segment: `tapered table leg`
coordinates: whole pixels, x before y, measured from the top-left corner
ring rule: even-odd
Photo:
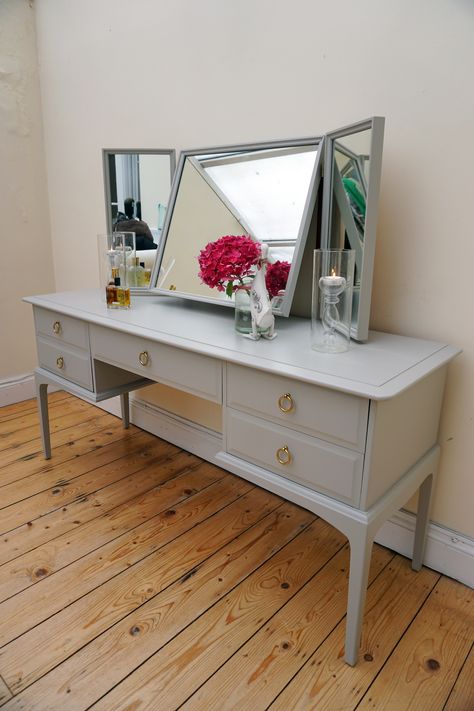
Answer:
[[[48,384],[39,381],[37,377],[35,377],[37,400],[40,423],[40,429],[44,455],[46,459],[51,459],[51,448],[49,423],[48,402],[48,397],[47,392]]]
[[[345,653],[345,660],[349,665],[353,666],[357,663],[367,588],[370,564],[373,544],[373,538],[368,536],[366,531],[362,531],[350,537],[350,567],[348,601],[346,624]]]
[[[125,392],[120,395],[121,403],[121,408],[123,427],[128,430],[130,424],[129,413],[129,393]]]
[[[429,522],[429,515],[433,485],[433,474],[430,474],[423,482],[419,489],[419,499],[416,520],[413,554],[412,559],[412,569],[418,571],[421,569],[423,561],[427,530]]]

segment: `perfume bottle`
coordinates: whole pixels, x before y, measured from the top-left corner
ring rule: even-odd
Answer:
[[[145,271],[144,264],[143,262],[139,262],[139,258],[136,258],[137,266],[137,286],[145,286],[146,284]]]
[[[131,307],[130,292],[130,288],[121,285],[121,280],[119,274],[119,268],[115,266],[112,270],[112,278],[106,288],[106,300],[107,308],[120,309],[127,309]]]
[[[143,283],[144,286],[148,286],[150,284],[151,278],[151,271],[153,271],[149,268],[146,268],[144,262],[140,262],[140,266],[143,267],[144,272],[143,275],[144,282]]]
[[[119,268],[112,267],[112,275],[110,280],[106,287],[106,302],[107,308],[119,308],[118,294],[118,290],[120,286]]]
[[[130,290],[129,286],[121,286],[119,277],[119,282],[117,286],[117,294],[118,308],[124,309],[128,309],[131,307]]]
[[[145,286],[145,272],[144,268],[140,265],[138,256],[132,259],[132,263],[127,268],[127,282],[129,286],[137,287],[138,286]]]

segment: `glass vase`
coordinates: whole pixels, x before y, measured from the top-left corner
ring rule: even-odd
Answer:
[[[252,318],[250,306],[250,294],[252,283],[237,286],[234,293],[235,313],[235,328],[236,332],[246,335],[252,333]],[[266,334],[270,332],[270,328],[265,328],[257,327],[257,333],[262,334]]]
[[[250,284],[242,285],[237,287],[234,293],[235,313],[235,331],[242,334],[248,334],[252,332],[252,320],[250,308]]]
[[[136,255],[135,238],[135,233],[131,232],[113,232],[98,235],[99,266],[100,286],[108,284],[112,276],[112,269],[118,269],[122,287],[127,287],[131,286],[128,277],[129,267],[134,264]]]

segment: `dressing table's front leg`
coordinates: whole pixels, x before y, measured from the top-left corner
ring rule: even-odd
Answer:
[[[348,515],[342,525],[334,524],[347,535],[350,545],[350,567],[348,601],[346,625],[345,661],[352,666],[357,663],[370,564],[373,543],[380,527],[419,489],[419,502],[416,523],[412,567],[415,571],[421,569],[425,544],[433,481],[436,474],[439,457],[439,445],[435,445],[369,510],[364,521],[351,520],[352,516]]]
[[[349,537],[350,549],[350,565],[348,599],[346,622],[345,653],[345,662],[352,666],[356,665],[359,651],[369,572],[373,543],[373,537],[369,535],[368,530],[361,530],[360,526],[358,531]]]

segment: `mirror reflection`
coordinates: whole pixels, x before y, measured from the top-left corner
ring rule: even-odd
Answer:
[[[370,120],[331,134],[328,143],[326,161],[328,167],[323,204],[323,246],[333,249],[351,249],[355,251],[355,268],[353,298],[351,336],[358,340],[366,340],[368,336],[368,326],[376,225],[376,215],[380,178],[384,120],[379,117]]]
[[[225,148],[184,152],[181,156],[171,198],[170,207],[163,232],[163,245],[160,251],[160,268],[155,270],[156,287],[167,292],[172,291],[183,297],[231,305],[232,301],[225,294],[211,289],[200,281],[197,257],[206,245],[224,235],[247,235],[269,246],[269,262],[281,261],[291,263],[286,292],[290,293],[294,286],[295,276],[292,271],[304,242],[315,203],[321,139],[307,139],[303,141],[232,148]]]
[[[136,253],[139,263],[146,271],[148,279],[144,286],[149,287],[149,277],[154,267],[164,223],[175,162],[175,154],[173,150],[120,151],[104,150],[104,165],[107,215],[107,228],[109,232],[134,232],[136,241]]]
[[[331,244],[332,248],[353,249],[356,254],[356,261],[354,281],[355,289],[360,285],[360,280],[365,223],[367,191],[367,180],[370,164],[370,146],[371,130],[365,130],[334,141],[333,150],[333,199],[331,217]]]

